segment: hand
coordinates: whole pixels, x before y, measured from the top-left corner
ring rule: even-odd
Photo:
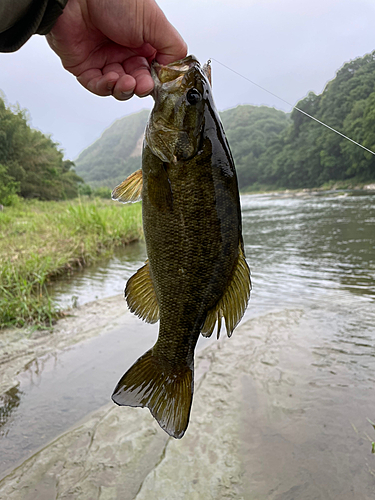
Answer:
[[[127,100],[135,94],[140,97],[150,94],[154,86],[151,76],[149,63],[155,58],[162,64],[168,64],[186,56],[187,46],[177,31],[169,22],[154,0],[69,0],[62,14],[47,37],[48,43],[61,59],[64,68],[76,76],[78,81],[91,92],[100,96],[112,95],[119,100]]]

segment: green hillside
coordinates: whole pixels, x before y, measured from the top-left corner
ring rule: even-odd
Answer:
[[[142,137],[150,110],[142,110],[141,112],[127,116],[114,122],[102,135],[99,139],[81,153],[75,162],[77,174],[81,176],[85,181],[93,187],[105,186],[111,188],[124,180],[129,174],[141,167],[141,153]]]
[[[299,188],[318,187],[326,183],[342,182],[354,185],[359,182],[375,182],[375,157],[302,114],[295,109],[289,114],[264,106],[243,105],[220,113],[237,168],[239,185],[242,190],[272,188]],[[311,92],[296,106],[370,149],[375,150],[375,52],[345,64],[337,73],[335,78],[327,84],[320,96]],[[119,120],[103,133],[102,137],[82,153],[77,160],[77,173],[93,186],[106,186],[113,188],[129,174],[139,168],[142,136],[149,111],[143,111]]]
[[[88,183],[93,187],[104,186],[112,188],[122,181],[131,173],[139,168],[141,164],[141,143],[149,111],[144,110],[138,113],[127,116],[112,124],[95,143],[81,153],[75,163],[77,173]],[[244,105],[220,113],[232,150],[236,163],[239,176],[240,186],[245,186],[250,182],[247,165],[265,151],[270,143],[289,123],[288,115],[273,108]]]
[[[60,149],[58,144],[53,142],[51,138],[41,132],[30,127],[27,111],[15,106],[7,105],[5,100],[0,97],[0,204],[9,205],[16,202],[19,196],[25,198],[37,198],[41,200],[58,200],[77,197],[80,184],[84,182],[75,172],[73,162],[64,159],[63,153]]]
[[[249,163],[248,168],[258,185],[293,188],[316,187],[334,181],[353,186],[359,182],[373,182],[375,178],[375,156],[315,122],[294,109],[291,114],[291,124],[271,143],[269,148],[253,163]],[[375,151],[375,51],[347,63],[337,72],[335,78],[327,84],[320,96],[310,92],[307,97],[297,103],[297,107],[303,110],[373,151]]]
[[[235,162],[240,189],[242,189],[256,182],[260,174],[259,169],[260,164],[259,160],[262,155],[267,152],[269,147],[290,124],[289,115],[282,111],[264,106],[260,106],[243,105],[221,112],[220,114]]]

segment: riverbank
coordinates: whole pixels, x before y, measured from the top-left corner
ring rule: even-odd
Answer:
[[[147,409],[119,408],[110,403],[110,394],[124,371],[155,342],[159,324],[149,325],[128,313],[123,296],[82,306],[71,311],[72,316],[58,321],[53,336],[46,331],[24,331],[23,337],[13,337],[10,330],[0,366],[0,381],[7,365],[10,393],[0,411],[0,479],[0,498],[15,500],[72,499],[180,499],[312,500],[372,500],[375,489],[375,455],[372,451],[375,415],[374,379],[375,367],[374,194],[339,195],[243,196],[242,201],[245,249],[252,268],[253,291],[244,322],[236,329],[231,339],[199,339],[196,369],[203,374],[196,386],[189,429],[181,442],[170,439],[156,424]],[[120,265],[115,267],[114,277],[123,285]],[[17,353],[22,353],[22,364],[17,365]],[[133,260],[144,261],[143,251]],[[7,351],[14,357],[6,365]],[[105,281],[113,278],[105,273]]]
[[[110,403],[96,411],[29,458],[0,482],[0,499],[8,500],[99,499],[143,500],[151,498],[156,500],[245,499],[289,500],[294,497],[300,500],[332,500],[339,497],[344,500],[371,500],[375,485],[375,462],[366,433],[372,431],[364,415],[370,411],[372,389],[354,380],[340,363],[320,364],[321,359],[314,351],[320,322],[328,319],[307,309],[296,308],[279,311],[248,320],[237,329],[231,339],[211,340],[208,347],[198,354],[196,360],[196,386],[189,428],[182,440],[174,440],[161,430],[147,409],[118,407]]]
[[[331,181],[319,187],[312,188],[298,189],[275,188],[271,186],[259,186],[259,188],[255,190],[244,191],[240,193],[250,195],[257,194],[300,195],[318,193],[323,193],[329,191],[337,191],[337,192],[350,190],[353,191],[375,191],[375,182],[369,183],[359,182],[350,180],[348,181]]]
[[[140,204],[124,205],[100,199],[92,200],[86,197],[72,202],[49,202],[25,201],[0,212],[0,328],[6,326],[23,326],[29,324],[40,326],[52,324],[62,313],[49,297],[45,286],[48,281],[61,274],[72,272],[74,268],[88,265],[118,246],[125,245],[142,237],[142,221]]]
[[[17,378],[18,374],[24,371],[26,366],[30,365],[33,361],[46,355],[69,347],[102,334],[114,327],[120,317],[127,313],[127,307],[123,295],[119,295],[102,300],[92,302],[66,312],[65,317],[58,320],[53,329],[49,329],[11,328],[3,329],[0,336],[0,395],[4,394],[11,389],[19,384]]]

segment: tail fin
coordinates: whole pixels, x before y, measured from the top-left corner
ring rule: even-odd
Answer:
[[[175,438],[179,439],[183,437],[188,425],[193,393],[193,370],[188,366],[172,370],[169,366],[165,366],[153,353],[151,349],[138,359],[132,367],[126,372],[117,385],[112,395],[112,401],[121,406],[148,407],[162,429]]]

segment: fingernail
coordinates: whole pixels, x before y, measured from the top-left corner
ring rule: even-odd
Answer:
[[[129,91],[125,92],[121,92],[120,97],[121,95],[121,99],[126,100],[131,98],[134,94],[134,92],[132,91]]]
[[[151,93],[153,89],[151,89],[151,90],[145,93],[139,94],[138,93],[138,97],[142,98],[145,97],[149,96]]]

